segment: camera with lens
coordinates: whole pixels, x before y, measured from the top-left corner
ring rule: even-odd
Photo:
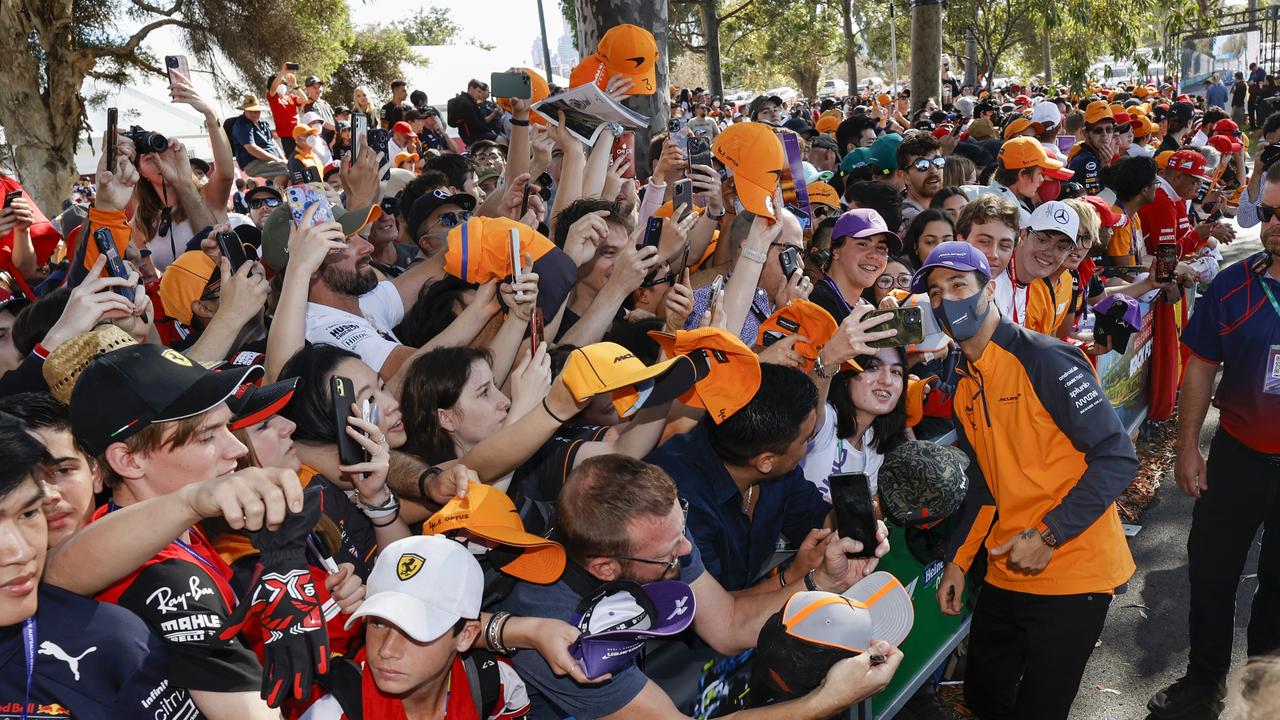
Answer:
[[[160,133],[146,130],[136,125],[121,134],[133,141],[138,156],[148,153],[162,153],[169,147],[169,140]]]
[[[1280,143],[1274,143],[1266,146],[1260,153],[1257,163],[1261,168],[1263,173],[1273,164],[1280,159]]]

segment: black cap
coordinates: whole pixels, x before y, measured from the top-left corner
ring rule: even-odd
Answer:
[[[233,430],[248,428],[280,412],[290,402],[300,378],[290,378],[267,385],[255,386],[250,382],[242,383],[226,401],[234,414],[229,426]],[[224,370],[235,370],[233,365]]]
[[[451,194],[447,188],[438,188],[416,199],[408,216],[409,222],[408,227],[411,238],[417,239],[420,226],[435,209],[443,205],[450,204],[457,205],[468,211],[473,210],[476,204],[475,197],[467,193]]]
[[[189,163],[193,169],[199,169],[207,175],[210,171],[212,167],[209,162],[199,158],[191,157],[193,158],[189,158]]]
[[[308,87],[314,85],[319,84],[323,84],[322,80],[318,76],[311,75],[306,78],[304,85]]]
[[[1175,102],[1171,107],[1169,113],[1169,118],[1179,120],[1184,123],[1189,122],[1194,116],[1195,108],[1192,104],[1184,102]]]
[[[351,109],[344,105],[339,105],[333,108],[333,112],[335,116],[343,114],[351,114]]]
[[[283,196],[279,190],[273,186],[267,185],[260,185],[244,193],[246,204],[257,195],[265,193],[273,196],[278,200],[283,201]]]
[[[803,117],[790,117],[783,125],[784,128],[791,130],[804,137],[811,137],[818,134],[815,128],[811,125]]]
[[[126,440],[152,424],[189,418],[212,410],[232,396],[240,386],[263,373],[262,366],[239,367],[223,372],[210,371],[175,350],[151,344],[140,344],[123,347],[96,358],[85,368],[71,395],[70,412],[74,436],[94,455],[104,452],[110,444]]]

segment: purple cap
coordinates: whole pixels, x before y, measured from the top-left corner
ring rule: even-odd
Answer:
[[[573,622],[583,633],[569,649],[587,675],[592,678],[622,670],[634,661],[648,638],[672,636],[684,631],[692,623],[695,612],[695,598],[690,585],[677,581],[654,582],[643,586],[629,581],[615,581],[602,585],[595,594],[584,600]]]
[[[847,211],[838,218],[832,233],[832,239],[837,240],[846,237],[863,238],[879,235],[888,235],[889,252],[892,256],[902,253],[902,242],[896,233],[889,229],[886,223],[879,213],[873,209],[867,208],[856,208]]]
[[[989,279],[992,273],[987,258],[978,250],[967,242],[957,241],[949,241],[938,244],[930,253],[924,265],[913,275],[910,289],[912,293],[924,293],[928,291],[927,281],[932,268],[943,267],[964,271],[979,271]]]
[[[1141,310],[1138,302],[1135,298],[1121,294],[1114,294],[1105,298],[1094,306],[1095,312],[1101,316],[1106,316],[1120,321],[1128,325],[1128,330],[1137,331],[1141,325]]]

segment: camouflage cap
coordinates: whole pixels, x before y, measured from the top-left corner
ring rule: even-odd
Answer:
[[[931,527],[958,510],[966,494],[968,482],[966,472],[969,462],[965,453],[956,447],[925,441],[908,441],[891,451],[886,457],[878,475],[878,489],[881,499],[881,506],[887,518],[896,524],[909,527]]]

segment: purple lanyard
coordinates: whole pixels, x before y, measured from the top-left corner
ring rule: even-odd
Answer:
[[[824,280],[834,292],[836,296],[843,305],[847,313],[851,313],[852,308],[843,296],[841,292],[834,282],[831,280],[830,276],[824,276]]]
[[[217,579],[221,574],[218,568],[202,555],[196,551],[194,547],[185,542],[180,538],[175,538],[174,543],[184,550],[189,556],[199,564],[208,570],[216,585]],[[112,512],[120,508],[113,502],[108,505],[108,512]],[[194,528],[190,531],[194,534],[196,531]]]
[[[36,620],[34,615],[23,622],[23,634],[26,663],[26,686],[25,697],[21,716],[22,720],[27,720],[36,658],[36,643],[37,633]]]

